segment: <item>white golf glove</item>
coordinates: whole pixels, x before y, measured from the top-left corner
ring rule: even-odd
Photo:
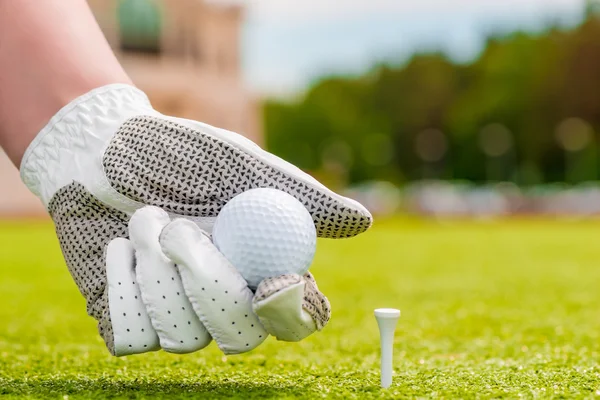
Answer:
[[[252,188],[267,187],[285,191],[301,201],[312,215],[319,236],[333,238],[351,237],[367,230],[373,221],[368,211],[355,201],[335,194],[299,169],[263,150],[243,136],[198,122],[165,116],[153,109],[144,93],[129,85],[111,85],[94,90],[71,102],[55,115],[27,149],[20,168],[23,181],[43,202],[52,217],[66,262],[77,285],[87,301],[88,313],[98,321],[99,331],[112,354],[120,356],[162,349],[170,352],[185,353],[204,348],[213,338],[224,353],[241,353],[255,348],[270,334],[287,341],[300,340],[326,325],[330,314],[329,304],[310,274],[300,276],[292,274],[264,280],[253,294],[243,279],[214,246],[209,238],[215,218],[224,204],[235,195]]]

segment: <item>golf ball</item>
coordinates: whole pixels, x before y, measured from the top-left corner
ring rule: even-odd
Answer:
[[[289,273],[304,274],[308,269],[313,259],[316,249],[316,230],[311,216],[305,207],[297,200],[285,192],[273,189],[261,188],[246,191],[234,197],[223,207],[216,220],[213,229],[213,242],[218,249],[248,282],[248,286],[254,289],[263,279]]]

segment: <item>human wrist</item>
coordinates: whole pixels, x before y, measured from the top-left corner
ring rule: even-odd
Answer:
[[[0,110],[0,145],[16,167],[20,166],[27,148],[38,134],[54,115],[74,100],[95,89],[113,84],[133,85],[128,76],[123,72],[122,74],[117,72],[112,77],[103,73],[95,74],[85,77],[73,77],[68,84],[45,88],[39,87],[35,89],[33,84],[21,88],[21,92],[38,92],[35,102],[30,104],[24,109],[18,100],[12,104],[8,103]],[[8,99],[2,99],[2,103],[7,103]],[[32,97],[27,94],[22,97]],[[62,80],[67,83],[70,80]]]
[[[145,94],[133,86],[125,84],[111,84],[94,89],[78,97],[67,104],[52,116],[43,128],[31,141],[23,155],[20,167],[22,179],[26,186],[46,204],[57,189],[71,180],[82,180],[77,177],[99,167],[100,153],[121,124],[130,117],[142,113],[150,114],[154,112]]]

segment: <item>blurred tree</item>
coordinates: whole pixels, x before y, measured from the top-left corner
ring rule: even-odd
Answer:
[[[565,178],[565,163],[577,166],[577,176],[592,178],[598,176],[596,132],[600,131],[600,18],[590,11],[587,21],[575,29],[566,31],[553,28],[535,35],[518,32],[506,36],[490,38],[480,57],[469,65],[456,65],[442,54],[416,54],[403,66],[382,65],[359,78],[331,77],[317,82],[301,99],[287,103],[271,101],[265,105],[265,129],[269,149],[301,167],[341,185],[370,180],[389,180],[397,183],[427,176],[482,181],[495,177],[514,180],[518,183],[531,184],[541,181],[559,181]],[[557,126],[570,118],[576,118],[591,126],[591,151],[565,152],[556,137]],[[495,137],[489,127],[502,127],[502,138]],[[565,160],[565,154],[577,158],[578,162]]]

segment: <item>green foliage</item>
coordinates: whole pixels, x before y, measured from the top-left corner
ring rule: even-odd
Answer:
[[[187,355],[172,355],[161,352],[121,358],[110,357],[98,335],[94,321],[85,315],[85,303],[69,276],[50,224],[1,223],[0,231],[0,397],[9,399],[34,398],[78,399],[123,398],[360,398],[590,398],[600,394],[600,318],[598,222],[499,221],[438,223],[418,220],[395,219],[379,222],[370,233],[351,240],[321,240],[313,270],[321,288],[331,300],[333,312],[331,323],[322,331],[299,343],[283,343],[270,339],[249,354],[224,357],[213,344],[205,350]],[[372,309],[380,307],[398,307],[402,312],[395,338],[395,374],[393,386],[388,391],[378,388],[378,332]]]
[[[119,25],[121,40],[121,45],[124,50],[155,52],[160,50],[160,40],[162,25],[160,8],[153,0],[120,0],[118,10]]]
[[[417,54],[403,66],[380,66],[362,77],[331,77],[319,81],[300,99],[290,102],[270,101],[265,108],[265,124],[268,146],[270,150],[311,172],[335,177],[343,184],[379,179],[397,182],[422,178],[424,163],[439,171],[437,178],[450,178],[480,181],[488,179],[486,164],[491,162],[481,148],[482,130],[491,124],[501,124],[510,132],[512,146],[499,157],[504,170],[501,175],[518,183],[537,183],[519,180],[518,169],[534,171],[541,181],[553,182],[565,179],[565,154],[556,139],[556,127],[567,118],[581,118],[596,129],[600,127],[600,19],[591,16],[584,24],[570,31],[550,29],[541,34],[514,33],[503,37],[490,38],[479,58],[468,65],[455,64],[441,54]],[[443,132],[447,143],[431,144],[447,150],[442,157],[431,159],[416,150],[421,132],[432,129]],[[598,178],[598,163],[591,159],[581,173],[571,174],[576,181]]]

